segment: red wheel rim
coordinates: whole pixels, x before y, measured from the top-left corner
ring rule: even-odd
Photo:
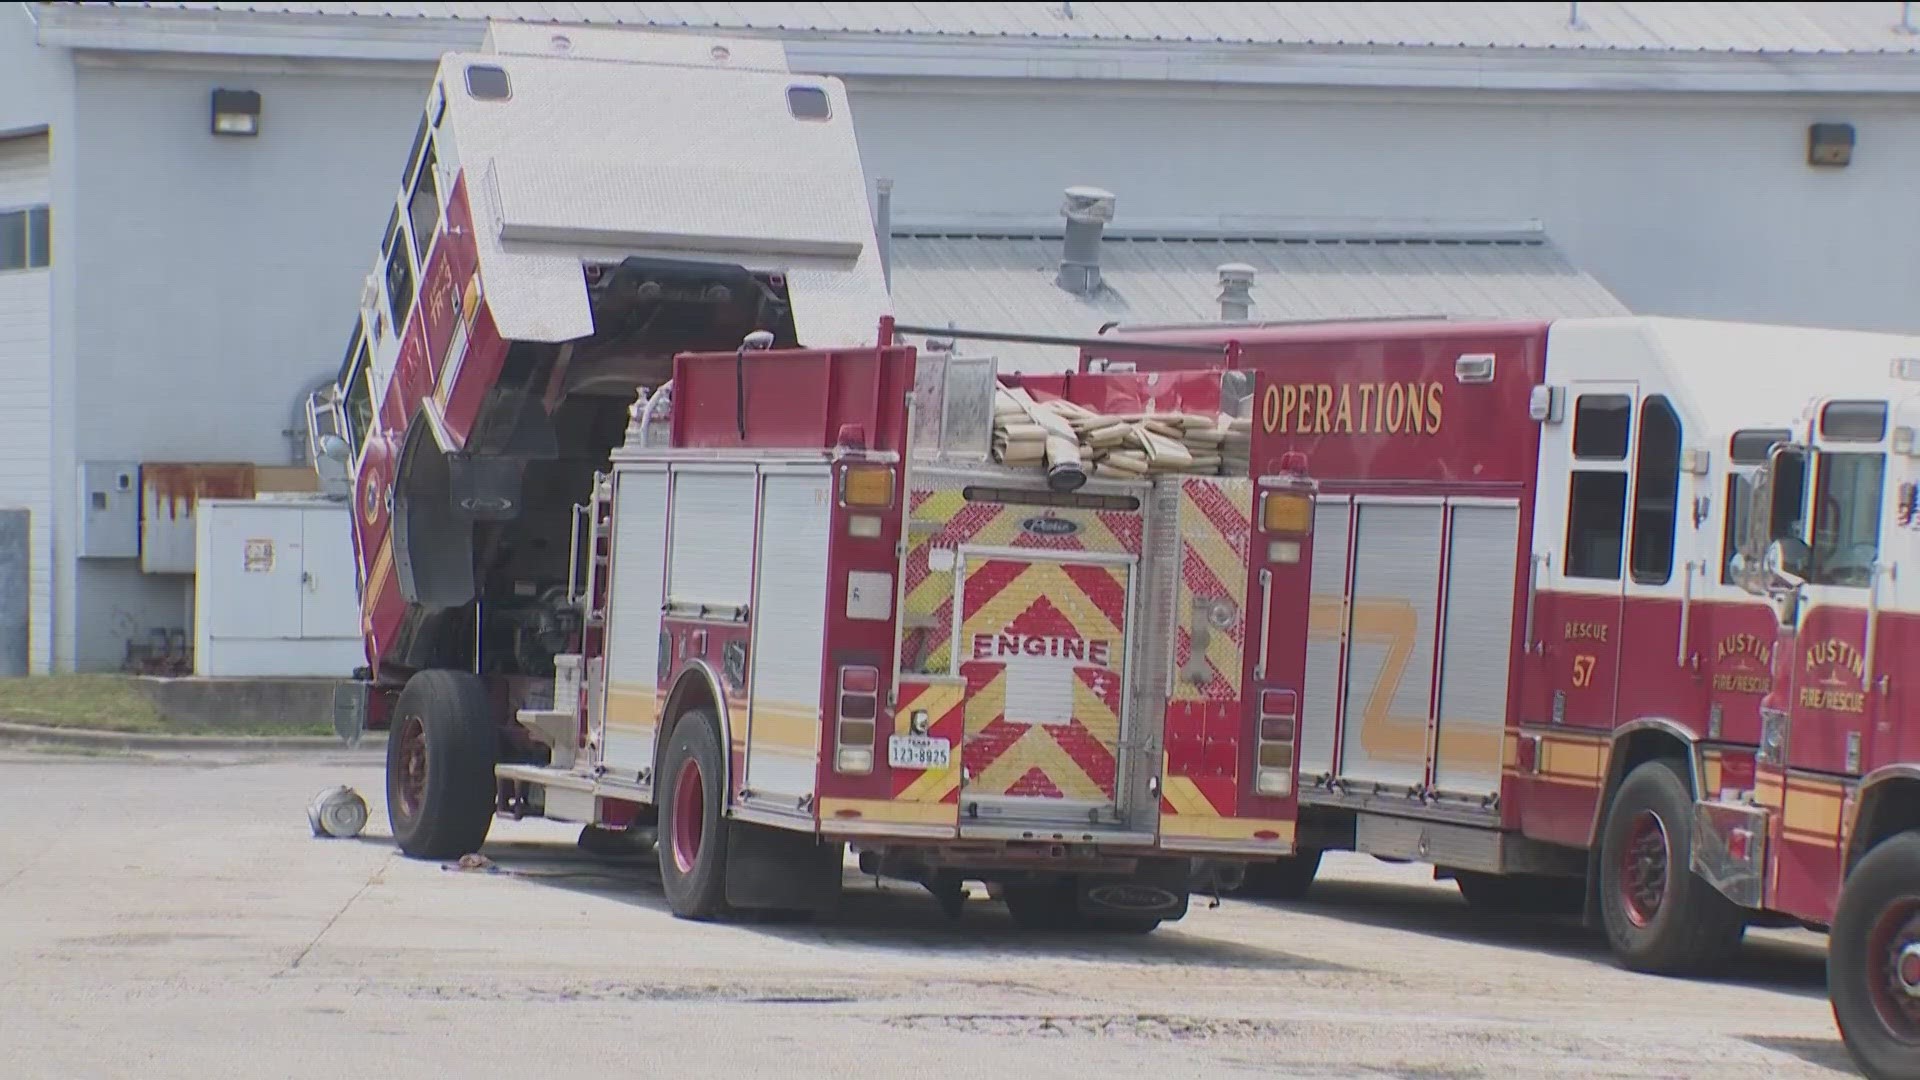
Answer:
[[[418,815],[424,802],[428,771],[428,756],[423,722],[419,716],[408,716],[403,723],[400,736],[399,797],[405,816],[411,818]]]
[[[1887,1032],[1898,1041],[1908,1044],[1920,1044],[1920,897],[1906,897],[1888,905],[1875,922],[1867,940],[1867,976],[1875,1011]]]
[[[698,859],[703,841],[704,823],[704,791],[703,780],[696,760],[690,758],[683,762],[676,779],[674,791],[672,835],[672,851],[677,869],[682,874],[691,873]]]
[[[1630,923],[1637,928],[1644,928],[1656,918],[1665,899],[1669,875],[1669,849],[1667,833],[1660,817],[1651,810],[1642,810],[1631,820],[1622,852],[1619,882],[1619,891],[1623,909]]]

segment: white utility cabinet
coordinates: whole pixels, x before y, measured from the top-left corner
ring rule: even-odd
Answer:
[[[195,671],[200,676],[347,677],[365,662],[348,503],[305,497],[243,500],[208,499],[200,501],[196,512]]]

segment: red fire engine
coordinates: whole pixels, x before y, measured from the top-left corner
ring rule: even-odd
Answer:
[[[369,669],[342,703],[343,731],[388,728],[388,811],[398,845],[414,857],[450,858],[481,846],[496,816],[544,816],[607,831],[657,827],[659,863],[673,911],[700,918],[735,909],[822,910],[837,898],[848,843],[869,871],[919,880],[951,900],[964,880],[988,881],[1023,923],[1145,929],[1184,913],[1191,889],[1234,877],[1238,862],[1292,851],[1296,769],[1292,739],[1307,613],[1279,599],[1306,591],[1312,484],[1296,474],[1097,475],[1076,485],[993,459],[999,377],[994,364],[897,346],[844,92],[837,81],[789,73],[778,44],[495,25],[482,52],[442,59],[336,392],[312,414],[339,420],[329,459],[350,463]],[[1024,380],[1021,396],[1112,413],[1246,418],[1265,384],[1210,363],[1227,345],[1181,351],[1203,371],[1171,379],[1119,374]]]
[[[1266,379],[1253,413],[1267,453],[1303,453],[1321,486],[1313,529],[1309,638],[1301,695],[1299,852],[1248,872],[1252,890],[1295,897],[1308,888],[1324,849],[1431,863],[1473,904],[1496,910],[1596,910],[1618,959],[1635,970],[1706,973],[1735,951],[1748,924],[1829,928],[1833,1006],[1848,1045],[1872,1076],[1920,1076],[1920,734],[1905,680],[1920,646],[1920,599],[1897,570],[1916,555],[1920,338],[1648,317],[1538,322],[1433,321],[1123,333],[1132,342],[1239,343],[1238,363]],[[1191,358],[1124,357],[1140,371],[1191,367]]]

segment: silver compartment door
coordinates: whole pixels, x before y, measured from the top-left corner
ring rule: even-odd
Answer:
[[[1443,513],[1441,500],[1357,500],[1352,600],[1342,746],[1341,776],[1356,783],[1376,783],[1408,788],[1424,785],[1433,690]]]
[[[1343,660],[1348,624],[1346,588],[1350,552],[1349,536],[1352,507],[1348,498],[1324,497],[1315,507],[1309,629],[1302,706],[1299,774],[1304,779],[1333,773],[1338,738]]]
[[[667,507],[667,473],[662,470],[624,470],[616,474],[605,657],[606,692],[600,697],[604,713],[603,763],[623,775],[652,769],[657,717],[659,641],[666,549]]]
[[[744,783],[755,802],[772,802],[780,809],[798,810],[802,799],[815,793],[820,735],[832,487],[829,473],[767,473],[763,478],[758,567],[752,613],[750,706]]]
[[[1447,594],[1434,765],[1434,787],[1448,793],[1479,797],[1494,794],[1500,789],[1504,746],[1519,522],[1518,504],[1455,501],[1452,508]]]

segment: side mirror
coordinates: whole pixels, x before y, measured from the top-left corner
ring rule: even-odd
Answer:
[[[351,450],[349,444],[339,435],[330,433],[321,436],[319,443],[320,456],[330,461],[343,465],[349,463]]]
[[[1764,553],[1763,565],[1766,575],[1773,581],[1795,586],[1805,585],[1805,574],[1811,558],[1811,551],[1807,544],[1797,538],[1784,538],[1772,541]]]

